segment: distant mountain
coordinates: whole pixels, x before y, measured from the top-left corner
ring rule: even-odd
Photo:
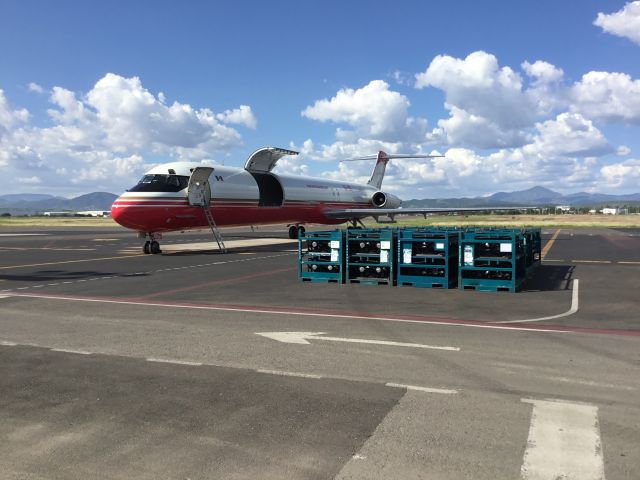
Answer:
[[[566,195],[538,186],[526,190],[513,192],[499,192],[487,197],[434,199],[410,200],[403,202],[403,207],[422,208],[457,208],[477,206],[498,207],[506,206],[557,205],[582,206],[597,206],[609,204],[617,204],[627,202],[640,202],[640,193],[621,195],[612,195],[582,192]]]
[[[33,214],[38,212],[51,211],[81,211],[98,210],[109,211],[117,196],[111,193],[105,192],[96,192],[83,195],[71,199],[67,199],[50,195],[30,194],[4,195],[0,197],[0,213],[7,212],[14,214]],[[7,201],[6,197],[15,197]]]
[[[556,203],[559,199],[563,198],[563,195],[559,193],[543,187],[537,186],[527,190],[512,192],[499,192],[487,197],[492,201],[508,203],[528,203],[545,204]]]
[[[26,201],[28,202],[35,201],[45,200],[53,198],[57,198],[52,195],[46,194],[8,194],[4,195],[0,195],[0,200],[10,203]]]

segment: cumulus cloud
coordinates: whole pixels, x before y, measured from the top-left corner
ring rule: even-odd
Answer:
[[[302,111],[303,116],[313,120],[349,125],[353,130],[338,129],[337,136],[343,140],[349,141],[362,137],[378,140],[397,141],[412,139],[422,139],[426,131],[427,124],[425,119],[409,117],[408,110],[410,103],[406,97],[398,92],[389,89],[389,85],[381,80],[374,80],[365,86],[356,90],[348,88],[340,90],[333,98],[319,100]]]
[[[597,17],[593,24],[610,34],[630,39],[633,42],[640,45],[640,1],[634,1],[628,3],[620,10],[612,14],[598,13]]]
[[[28,90],[35,93],[42,94],[45,92],[44,88],[38,84],[34,82],[30,82],[27,86]]]
[[[583,75],[581,80],[573,85],[570,90],[571,109],[591,118],[613,123],[618,122],[636,124],[640,124],[640,80],[633,80],[629,75],[624,73],[593,71]]]
[[[3,131],[6,132],[17,124],[27,122],[29,118],[29,113],[26,109],[12,110],[2,88],[0,90],[0,137],[2,137]]]
[[[500,66],[495,56],[483,51],[475,51],[463,59],[440,54],[432,60],[426,70],[415,75],[415,88],[420,89],[430,87],[442,90],[445,95],[445,107],[449,112],[450,118],[438,120],[438,125],[428,136],[429,140],[438,144],[485,149],[523,146],[530,138],[527,129],[533,128],[536,121],[562,105],[561,82],[564,72],[550,63],[539,60],[532,63],[524,62],[521,66],[530,81],[528,85],[520,74],[508,66]]]
[[[563,77],[564,73],[562,69],[544,61],[538,60],[532,64],[527,61],[523,62],[521,66],[528,76],[534,78],[537,84],[546,84],[560,81]]]
[[[138,77],[127,78],[110,73],[97,81],[93,88],[83,95],[56,85],[50,92],[49,101],[52,107],[47,111],[53,125],[42,129],[28,124],[29,116],[28,111],[11,109],[0,89],[0,165],[17,172],[37,171],[43,182],[61,190],[85,191],[94,189],[99,182],[102,188],[117,191],[122,190],[153,163],[164,160],[187,159],[200,160],[242,145],[242,136],[231,124],[255,128],[256,120],[250,107],[245,105],[217,114],[207,108],[196,108],[177,101],[167,105],[164,95],[155,96],[145,88]],[[22,173],[19,178],[33,178]]]
[[[640,183],[640,159],[629,159],[629,160],[619,163],[612,164],[604,166],[600,170],[603,179],[607,186],[617,188],[632,188],[636,189]]]
[[[226,110],[221,114],[216,115],[217,119],[225,123],[243,125],[254,130],[257,125],[257,121],[252,111],[250,106],[242,105],[239,108],[231,110]]]

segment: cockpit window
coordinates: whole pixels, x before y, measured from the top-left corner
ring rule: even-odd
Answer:
[[[177,192],[184,189],[188,186],[189,178],[188,176],[176,175],[152,174],[147,174],[133,187],[128,191],[135,192]]]

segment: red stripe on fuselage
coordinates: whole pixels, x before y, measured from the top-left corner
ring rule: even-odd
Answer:
[[[337,224],[344,223],[343,219],[331,218],[325,215],[325,211],[333,209],[352,208],[369,208],[370,204],[339,202],[326,203],[308,202],[287,202],[281,207],[259,207],[255,201],[244,202],[213,199],[210,210],[218,226],[261,225],[283,223],[304,223]],[[188,205],[186,201],[179,203],[164,202],[160,199],[147,200],[129,198],[116,200],[112,206],[112,219],[127,228],[147,232],[161,232],[208,227],[202,208]]]

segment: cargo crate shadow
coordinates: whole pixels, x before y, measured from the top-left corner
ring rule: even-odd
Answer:
[[[571,286],[571,281],[573,277],[575,266],[567,265],[548,265],[542,264],[533,270],[530,275],[523,284],[521,290],[523,292],[570,290]]]

